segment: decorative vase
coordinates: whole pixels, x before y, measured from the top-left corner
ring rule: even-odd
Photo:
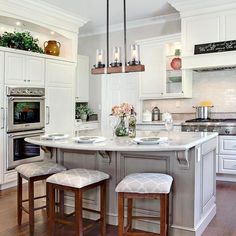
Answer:
[[[60,48],[61,46],[60,42],[58,42],[54,40],[51,40],[44,42],[44,49],[46,54],[55,56],[59,56],[60,52]]]
[[[123,136],[128,136],[128,130],[125,123],[125,117],[123,116],[119,118],[121,119],[120,120],[117,126],[116,127],[115,132],[116,136],[120,137]]]
[[[175,70],[180,70],[182,66],[182,61],[180,57],[180,49],[176,49],[175,52],[175,58],[173,58],[170,64],[171,68]]]
[[[87,121],[87,114],[86,113],[84,114],[80,114],[80,117],[82,121]]]

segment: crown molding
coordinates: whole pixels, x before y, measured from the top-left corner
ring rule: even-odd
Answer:
[[[171,4],[176,10],[180,12],[181,17],[188,17],[201,14],[212,13],[225,10],[231,10],[236,8],[236,4],[235,0],[203,0],[205,1],[199,0],[167,0],[169,4]]]
[[[180,20],[180,16],[179,13],[175,13],[173,14],[165,15],[161,16],[146,18],[138,20],[130,21],[127,22],[127,29],[130,29],[142,27],[157,24],[162,24],[168,22]],[[100,27],[97,27],[97,29],[93,31],[87,32],[89,33],[79,34],[79,38],[92,36],[95,35],[105,34],[106,32],[106,27],[104,26]],[[121,24],[116,24],[110,25],[109,33],[110,32],[122,31],[124,28],[123,23],[119,23]]]
[[[58,28],[62,30],[69,31],[74,33],[78,33],[78,29],[88,22],[88,19],[84,18],[85,17],[76,16],[68,12],[63,9],[58,8],[53,5],[43,2],[40,0],[20,0],[22,1],[16,0],[0,0],[0,6],[1,4],[0,13],[3,16],[12,17],[17,19],[22,20],[28,21],[33,23],[48,27]]]

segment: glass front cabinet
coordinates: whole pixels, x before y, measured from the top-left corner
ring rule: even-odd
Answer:
[[[192,70],[182,70],[181,46],[180,35],[178,34],[174,34],[156,38],[140,41],[141,58],[142,62],[145,66],[145,72],[140,73],[140,99],[155,99],[178,98],[192,98]],[[154,91],[159,91],[155,94]],[[155,50],[157,47],[159,51]]]

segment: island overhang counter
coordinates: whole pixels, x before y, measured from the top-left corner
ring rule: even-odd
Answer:
[[[107,217],[109,224],[117,225],[117,195],[115,191],[116,185],[127,175],[131,173],[152,172],[165,173],[171,175],[174,179],[170,201],[170,235],[175,236],[200,236],[203,232],[216,213],[215,195],[216,189],[215,171],[216,159],[217,133],[193,133],[173,132],[170,136],[171,138],[169,142],[155,145],[138,145],[133,143],[131,139],[127,138],[114,138],[108,137],[105,142],[90,144],[77,143],[72,139],[53,141],[40,138],[26,138],[27,142],[40,145],[45,152],[54,160],[63,164],[68,168],[82,168],[95,169],[106,172],[110,175],[108,190]],[[141,215],[146,215],[159,216],[159,204],[155,201],[146,202],[138,200],[135,204],[134,214]],[[86,207],[94,209],[99,209],[99,195],[97,189],[87,193],[84,197],[84,203]],[[159,232],[159,225],[154,222],[145,220],[134,222],[134,227],[155,232]],[[74,206],[69,195],[66,202],[68,211]],[[86,215],[86,217],[95,219],[96,215]],[[161,132],[157,136],[167,136],[165,132]]]

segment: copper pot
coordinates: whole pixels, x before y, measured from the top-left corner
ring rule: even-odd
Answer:
[[[44,49],[46,54],[55,56],[59,56],[60,52],[60,48],[61,46],[60,42],[58,42],[54,40],[51,40],[44,42]]]

